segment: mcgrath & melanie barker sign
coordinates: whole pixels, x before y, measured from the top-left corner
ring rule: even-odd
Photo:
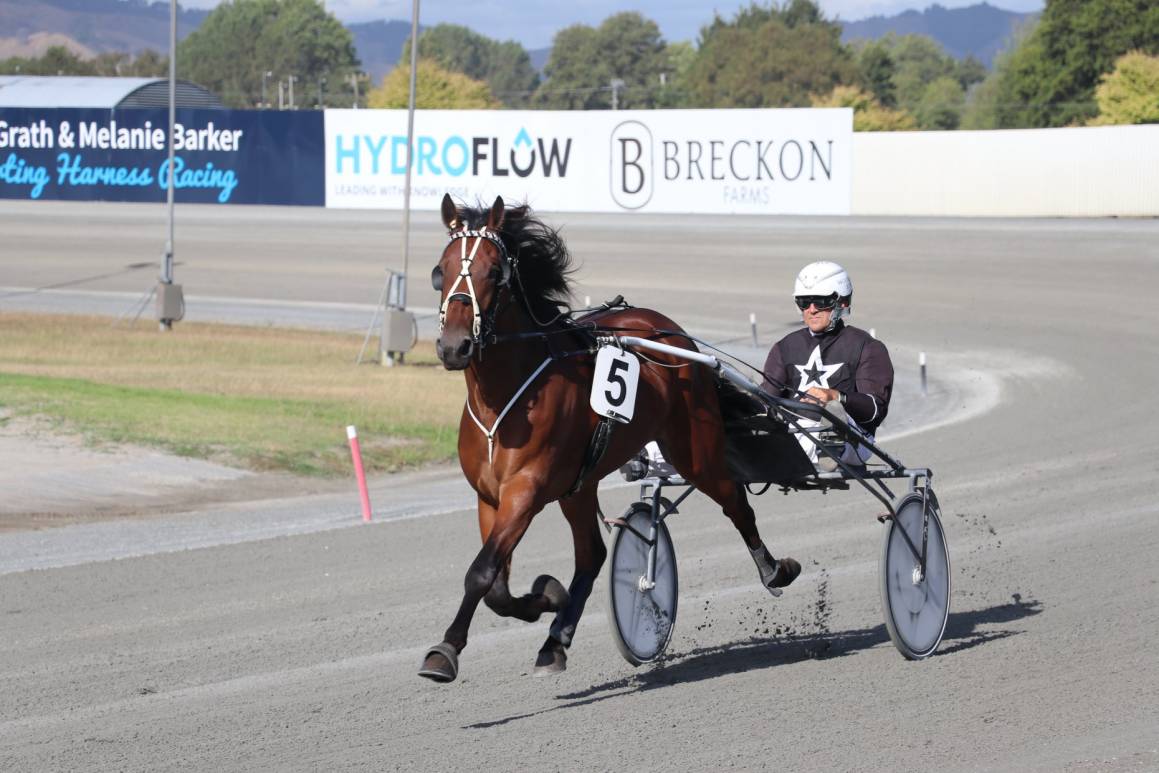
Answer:
[[[170,180],[168,114],[166,109],[132,110],[0,108],[0,198],[164,202]],[[194,203],[323,205],[322,113],[179,109],[172,137],[174,156],[172,174],[176,201]]]
[[[512,203],[525,200],[537,208],[552,211],[789,214],[849,214],[851,206],[852,109],[801,109],[605,111],[416,111],[411,205],[418,209],[436,209],[447,191],[461,200],[490,202],[497,194]],[[325,198],[327,207],[399,209],[403,207],[407,136],[406,111],[329,110],[325,122]]]

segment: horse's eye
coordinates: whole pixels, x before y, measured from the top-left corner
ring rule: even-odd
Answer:
[[[444,277],[442,268],[440,266],[436,266],[432,271],[431,276],[431,283],[434,290],[441,292],[443,288]]]

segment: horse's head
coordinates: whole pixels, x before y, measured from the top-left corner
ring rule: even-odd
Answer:
[[[512,264],[500,235],[506,212],[503,199],[498,196],[488,212],[484,223],[471,223],[458,211],[448,193],[442,201],[442,218],[451,238],[432,274],[432,284],[441,294],[439,321],[440,333],[436,343],[437,356],[448,370],[460,370],[467,367],[472,357],[484,345],[485,339],[491,333],[500,304],[500,297],[511,283]]]

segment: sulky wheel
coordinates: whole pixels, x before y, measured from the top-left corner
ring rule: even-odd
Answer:
[[[887,521],[880,560],[881,596],[886,626],[894,644],[904,657],[911,660],[922,659],[932,654],[941,642],[948,619],[950,592],[950,562],[936,498],[929,492],[926,504],[927,513],[926,558],[923,572],[920,557],[923,540],[922,493],[920,489],[903,497],[893,518]]]
[[[677,610],[678,580],[675,554],[668,529],[662,521],[656,527],[654,587],[648,587],[647,576],[649,549],[648,539],[652,528],[651,506],[643,502],[635,502],[622,517],[631,529],[616,525],[610,549],[609,593],[608,614],[614,639],[620,652],[628,662],[638,665],[655,660],[664,652],[671,638]]]

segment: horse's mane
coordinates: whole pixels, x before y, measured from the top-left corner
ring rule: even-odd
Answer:
[[[561,306],[567,306],[572,294],[570,275],[576,270],[567,247],[557,230],[549,226],[532,213],[530,206],[524,205],[506,208],[504,222],[499,234],[509,256],[517,266],[518,279],[512,278],[514,289],[523,294],[527,303],[537,313],[550,313],[553,317]],[[468,229],[480,229],[487,224],[489,208],[481,206],[458,209],[458,215]]]

